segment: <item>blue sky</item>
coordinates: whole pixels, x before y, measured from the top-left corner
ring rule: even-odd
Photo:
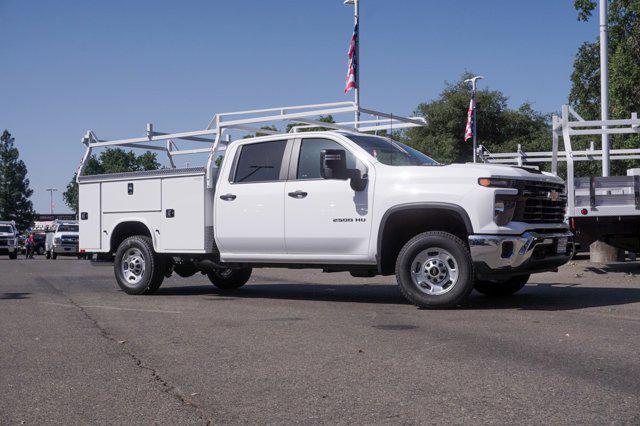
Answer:
[[[146,122],[153,122],[159,130],[173,131],[202,129],[214,113],[241,109],[346,100],[352,99],[342,93],[346,68],[346,51],[352,28],[352,10],[339,0],[149,1],[48,1],[0,0],[2,70],[0,74],[0,127],[11,130],[28,168],[36,211],[49,211],[48,186],[64,189],[83,152],[80,139],[87,129],[94,129],[101,138],[110,139],[143,135]],[[445,80],[454,81],[467,69],[487,76],[480,86],[503,90],[513,107],[530,100],[539,111],[554,112],[567,100],[572,59],[580,44],[597,36],[597,22],[578,23],[570,0],[541,0],[530,2],[509,0],[457,1],[423,0],[361,0],[361,80],[363,105],[398,114],[410,114],[417,104],[437,97]],[[55,211],[68,211],[58,193]]]

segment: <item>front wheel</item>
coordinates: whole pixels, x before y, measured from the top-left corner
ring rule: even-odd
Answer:
[[[531,275],[514,276],[506,281],[497,282],[481,280],[476,280],[475,287],[476,291],[490,297],[503,297],[510,296],[521,290],[525,286]]]
[[[457,236],[442,231],[433,231],[420,234],[408,241],[401,250],[396,261],[396,275],[399,288],[403,295],[411,302],[420,308],[446,308],[458,305],[465,300],[473,289],[473,264],[467,245]]]
[[[56,253],[52,251],[50,256],[53,260],[57,259],[58,256],[57,253]]]
[[[213,285],[222,290],[233,290],[241,287],[248,282],[252,273],[252,268],[245,268],[233,269],[230,268],[226,269],[216,269],[206,274]]]
[[[13,260],[17,259],[18,255],[17,251],[14,252],[10,253],[9,254],[9,259]]]
[[[161,285],[165,275],[166,267],[166,263],[162,257],[154,252],[151,238],[144,236],[133,236],[124,240],[120,245],[116,253],[114,267],[116,279],[119,286],[124,292],[131,295],[150,294],[156,291]]]

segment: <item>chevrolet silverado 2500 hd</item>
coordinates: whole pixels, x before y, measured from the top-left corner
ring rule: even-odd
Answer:
[[[15,226],[15,222],[11,221],[0,221],[0,254],[8,254],[10,259],[17,259],[18,251],[18,233]]]
[[[151,147],[153,142],[177,139],[211,143],[207,149],[180,150],[168,143],[168,155],[208,153],[207,166],[104,175],[84,176],[82,164],[78,173],[80,212],[80,250],[114,260],[115,276],[120,288],[130,294],[149,294],[158,289],[165,277],[174,273],[183,277],[205,272],[213,284],[223,290],[236,289],[247,283],[254,267],[320,268],[327,272],[346,271],[357,277],[395,274],[402,295],[419,307],[446,307],[460,304],[474,288],[488,295],[509,295],[523,288],[532,273],[554,270],[569,260],[573,249],[572,236],[564,222],[566,197],[559,177],[527,168],[478,164],[442,165],[406,145],[369,133],[382,129],[422,126],[424,121],[370,111],[350,103],[250,111],[238,118],[238,113],[215,115],[213,125],[202,131],[171,134],[156,132],[150,124],[145,137],[103,142],[88,131],[83,165],[95,149],[108,146]],[[238,139],[223,145],[221,135],[231,129],[250,129],[250,124],[272,122],[280,119],[300,125],[287,134],[266,130],[267,136]],[[371,114],[376,119],[349,124],[321,123],[309,117],[355,111]],[[329,130],[308,129],[321,124]]]

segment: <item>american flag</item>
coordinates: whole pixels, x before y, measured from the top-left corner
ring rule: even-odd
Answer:
[[[474,118],[475,100],[475,94],[473,94],[469,105],[467,121],[464,140],[467,141],[473,137],[473,122]]]
[[[358,38],[359,37],[358,30],[358,25],[356,22],[350,44],[348,53],[349,61],[348,71],[346,79],[346,85],[344,91],[346,93],[351,90],[358,88],[358,83],[357,75],[358,67],[357,46],[359,41]]]

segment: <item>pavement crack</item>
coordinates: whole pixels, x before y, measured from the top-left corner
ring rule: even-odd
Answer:
[[[36,280],[49,286],[62,297],[63,297],[81,313],[83,317],[91,323],[92,327],[96,329],[101,337],[120,347],[119,349],[131,359],[136,367],[149,373],[153,381],[159,384],[162,392],[167,394],[174,398],[183,406],[188,407],[193,410],[198,417],[207,425],[213,424],[212,416],[208,415],[203,409],[186,396],[175,386],[171,384],[159,374],[156,369],[145,364],[141,358],[127,347],[120,343],[121,342],[108,332],[108,330],[101,326],[98,322],[87,310],[49,280],[44,278],[38,277]]]

